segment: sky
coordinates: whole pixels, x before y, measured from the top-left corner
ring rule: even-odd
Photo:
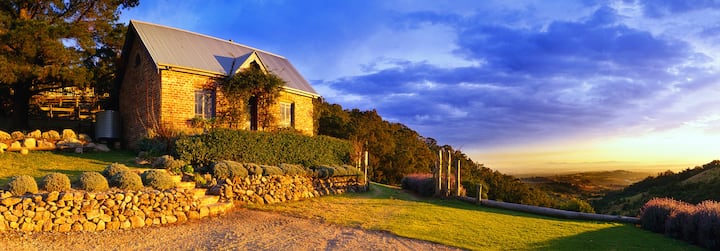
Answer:
[[[139,20],[174,27],[233,41],[285,56],[328,102],[341,104],[344,108],[375,109],[386,120],[403,123],[427,137],[461,150],[485,166],[508,173],[589,171],[611,169],[658,171],[679,170],[704,164],[720,156],[720,21],[720,2],[708,0],[664,1],[592,1],[543,1],[483,0],[457,1],[371,0],[325,1],[309,0],[187,1],[141,0],[138,7],[123,11],[120,21]]]

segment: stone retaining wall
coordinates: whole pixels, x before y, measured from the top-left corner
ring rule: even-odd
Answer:
[[[141,191],[122,191],[118,190],[100,193],[77,191],[61,193],[55,192],[18,197],[8,197],[0,200],[0,230],[15,229],[25,231],[50,231],[57,232],[80,231],[101,231],[107,229],[126,229],[154,225],[159,225],[185,221],[189,219],[201,218],[209,215],[208,207],[198,207],[198,201],[194,199],[192,194],[181,189],[175,189],[160,191],[148,189]]]
[[[312,178],[301,176],[253,176],[238,180],[232,181],[227,179],[223,181],[218,185],[210,189],[210,193],[220,195],[221,201],[230,201],[244,203],[266,204],[297,200],[316,197],[333,194],[341,194],[347,191],[355,192],[359,191],[363,188],[358,181],[358,177],[354,176],[333,177],[325,179]]]
[[[213,210],[194,197],[193,191],[179,188],[162,191],[148,189],[140,191],[130,191],[112,190],[108,192],[89,192],[85,191],[55,192],[18,197],[5,193],[0,193],[0,231],[13,230],[42,232],[97,231],[134,228],[155,225],[162,225],[210,216]],[[243,203],[273,203],[297,200],[331,194],[339,194],[349,191],[360,191],[362,187],[355,176],[320,179],[298,176],[251,176],[234,183],[227,180],[207,191],[219,195],[222,201],[231,201]]]

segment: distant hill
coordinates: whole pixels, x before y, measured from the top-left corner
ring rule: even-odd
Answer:
[[[704,165],[682,171],[678,173],[668,171],[661,173],[656,176],[646,178],[619,191],[607,193],[603,198],[592,203],[597,212],[602,213],[635,216],[639,213],[640,208],[650,199],[658,197],[668,197],[691,203],[697,203],[707,200],[711,200],[720,201],[720,160],[715,160]]]
[[[560,195],[590,199],[601,197],[608,192],[620,190],[647,177],[651,176],[651,173],[627,171],[623,170],[616,170],[612,171],[605,171],[585,172],[557,175],[543,176],[527,177],[520,179],[529,185],[551,191],[556,195]]]

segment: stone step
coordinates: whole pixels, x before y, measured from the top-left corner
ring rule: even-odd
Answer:
[[[198,198],[199,202],[199,206],[207,206],[218,203],[219,199],[219,196],[209,195],[205,195],[205,196]]]
[[[173,182],[177,183],[181,183],[182,179],[182,175],[172,175],[171,177],[173,181]]]
[[[231,202],[219,202],[208,205],[209,213],[210,216],[214,216],[222,214],[231,209],[235,205]]]
[[[192,188],[193,198],[198,199],[199,199],[206,196],[206,193],[207,189],[199,188]]]
[[[176,182],[176,186],[177,188],[190,189],[195,189],[195,183],[193,182]]]

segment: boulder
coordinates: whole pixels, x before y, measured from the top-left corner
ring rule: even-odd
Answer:
[[[35,138],[25,138],[24,142],[23,140],[23,145],[24,147],[29,149],[33,149],[37,147],[37,142]]]
[[[61,139],[60,135],[57,131],[53,130],[50,130],[46,132],[43,132],[41,138],[50,141],[56,141]]]
[[[9,148],[14,149],[18,149],[22,147],[20,142],[19,141],[16,141],[12,142]]]
[[[42,134],[40,130],[36,130],[31,132],[29,132],[26,136],[25,134],[26,138],[33,138],[38,139],[42,137]]]
[[[61,135],[62,140],[78,140],[76,133],[71,129],[64,129],[62,132],[62,137]]]
[[[92,138],[88,135],[83,133],[79,134],[78,133],[77,139],[84,142],[92,142]]]
[[[44,139],[37,141],[38,148],[47,149],[55,148],[57,146],[54,143],[49,141],[45,139]]]
[[[94,148],[96,151],[103,152],[109,152],[110,150],[108,146],[104,144],[95,144]]]
[[[11,140],[12,138],[12,136],[8,133],[4,131],[0,131],[0,140]]]
[[[12,139],[17,141],[21,140],[25,138],[25,136],[22,132],[18,131],[15,131],[11,133],[11,135]]]

